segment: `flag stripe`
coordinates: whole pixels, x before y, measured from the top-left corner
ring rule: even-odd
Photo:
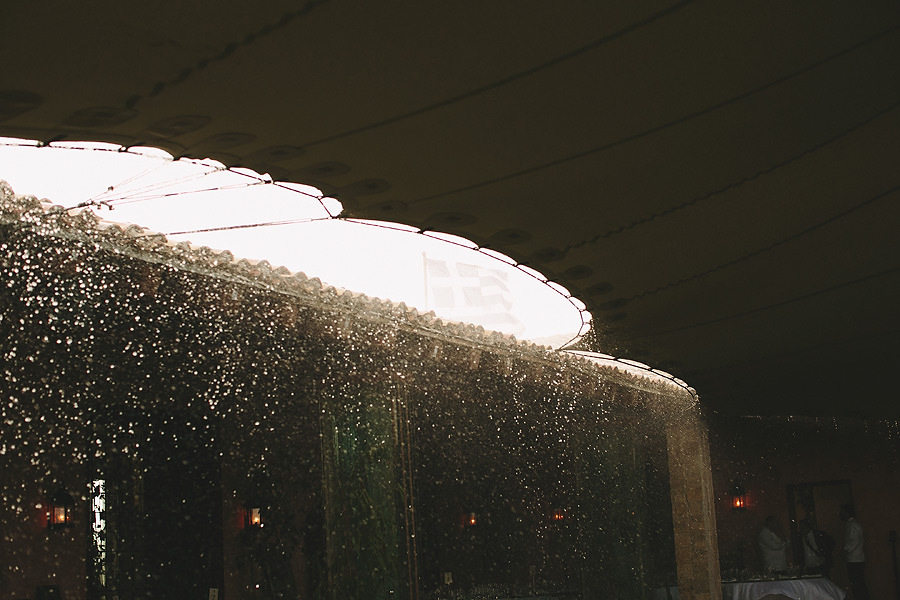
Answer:
[[[514,305],[514,300],[507,282],[507,274],[497,270],[474,265],[430,258],[425,256],[425,265],[430,308],[444,318],[480,325],[486,328],[517,335],[524,331],[524,325],[510,312]]]

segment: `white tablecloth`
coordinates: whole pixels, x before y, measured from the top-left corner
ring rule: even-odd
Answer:
[[[729,582],[723,583],[723,600],[758,600],[766,595],[780,594],[796,600],[844,600],[847,594],[829,579],[818,577],[812,578],[735,582]],[[670,597],[674,600],[678,599],[678,589],[673,586],[668,588],[668,594],[666,588],[658,588],[651,591],[651,600],[666,600]]]
[[[772,594],[780,594],[796,600],[844,600],[846,595],[844,591],[830,580],[822,577],[812,578],[790,579],[751,582],[741,582],[723,583],[723,600],[758,600],[762,597]]]

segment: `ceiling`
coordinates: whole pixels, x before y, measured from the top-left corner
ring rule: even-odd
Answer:
[[[313,184],[342,201],[349,216],[395,221],[464,236],[539,270],[583,300],[594,315],[595,329],[581,346],[666,369],[696,387],[707,410],[734,414],[860,415],[900,417],[894,376],[900,355],[900,2],[730,2],[609,0],[557,2],[350,2],[335,0],[193,3],[47,2],[5,2],[1,8],[0,135],[49,140],[96,140],[163,147],[177,156],[210,157],[287,180]]]

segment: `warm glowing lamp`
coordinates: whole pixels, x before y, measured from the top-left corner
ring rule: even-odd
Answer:
[[[478,521],[476,513],[471,512],[463,515],[463,525],[466,527],[472,527],[476,526]]]
[[[556,522],[560,522],[565,520],[567,515],[566,514],[566,509],[562,508],[555,508],[551,514],[551,521]]]
[[[75,504],[74,498],[61,487],[57,491],[51,494],[47,498],[47,525],[48,529],[55,529],[73,527],[73,511]]]
[[[243,519],[243,523],[244,527],[262,527],[264,523],[261,510],[259,507],[251,507],[245,506],[242,507]]]
[[[731,493],[731,502],[732,510],[736,512],[742,512],[746,510],[746,491],[739,483],[735,483],[732,488]]]

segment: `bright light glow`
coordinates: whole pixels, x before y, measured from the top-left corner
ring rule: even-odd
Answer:
[[[481,252],[496,259],[514,266],[518,263],[514,259],[500,252],[485,248],[481,248]]]
[[[458,236],[431,231],[422,233],[402,224],[334,218],[343,210],[338,200],[323,197],[318,189],[300,184],[275,182],[267,175],[244,169],[229,169],[214,160],[179,159],[155,148],[125,148],[101,143],[55,143],[46,147],[32,141],[0,138],[0,180],[6,180],[18,195],[33,195],[67,208],[88,207],[106,221],[137,224],[172,239],[232,252],[236,257],[261,260],[315,277],[329,284],[376,297],[404,303],[425,312],[433,309],[441,318],[464,321],[558,348],[576,337],[590,319],[581,302],[574,303],[563,286],[541,283],[547,279],[533,269],[517,268],[513,260],[497,252],[479,251],[476,244]],[[471,265],[482,282],[506,283],[512,318],[502,323],[469,312],[455,312],[441,304],[437,271],[426,273],[426,266],[438,263]],[[456,293],[457,306],[464,295]]]
[[[478,245],[470,240],[459,236],[447,233],[434,231],[428,231],[424,233],[425,236],[444,241],[461,246],[473,249],[477,249]]]
[[[547,278],[541,273],[531,268],[524,265],[520,265],[519,268],[527,274],[542,282],[546,282]]]
[[[657,382],[680,387],[696,398],[696,391],[685,382],[663,371],[653,369],[643,363],[627,359],[614,357],[610,355],[596,352],[574,350],[568,349],[567,353],[582,357],[596,364],[621,370],[653,380]]]
[[[94,479],[91,484],[91,533],[94,567],[95,573],[102,588],[106,585],[107,562],[106,557],[106,492],[104,479]]]
[[[51,509],[51,524],[56,525],[60,525],[68,523],[68,515],[66,507],[58,506],[53,506]]]

